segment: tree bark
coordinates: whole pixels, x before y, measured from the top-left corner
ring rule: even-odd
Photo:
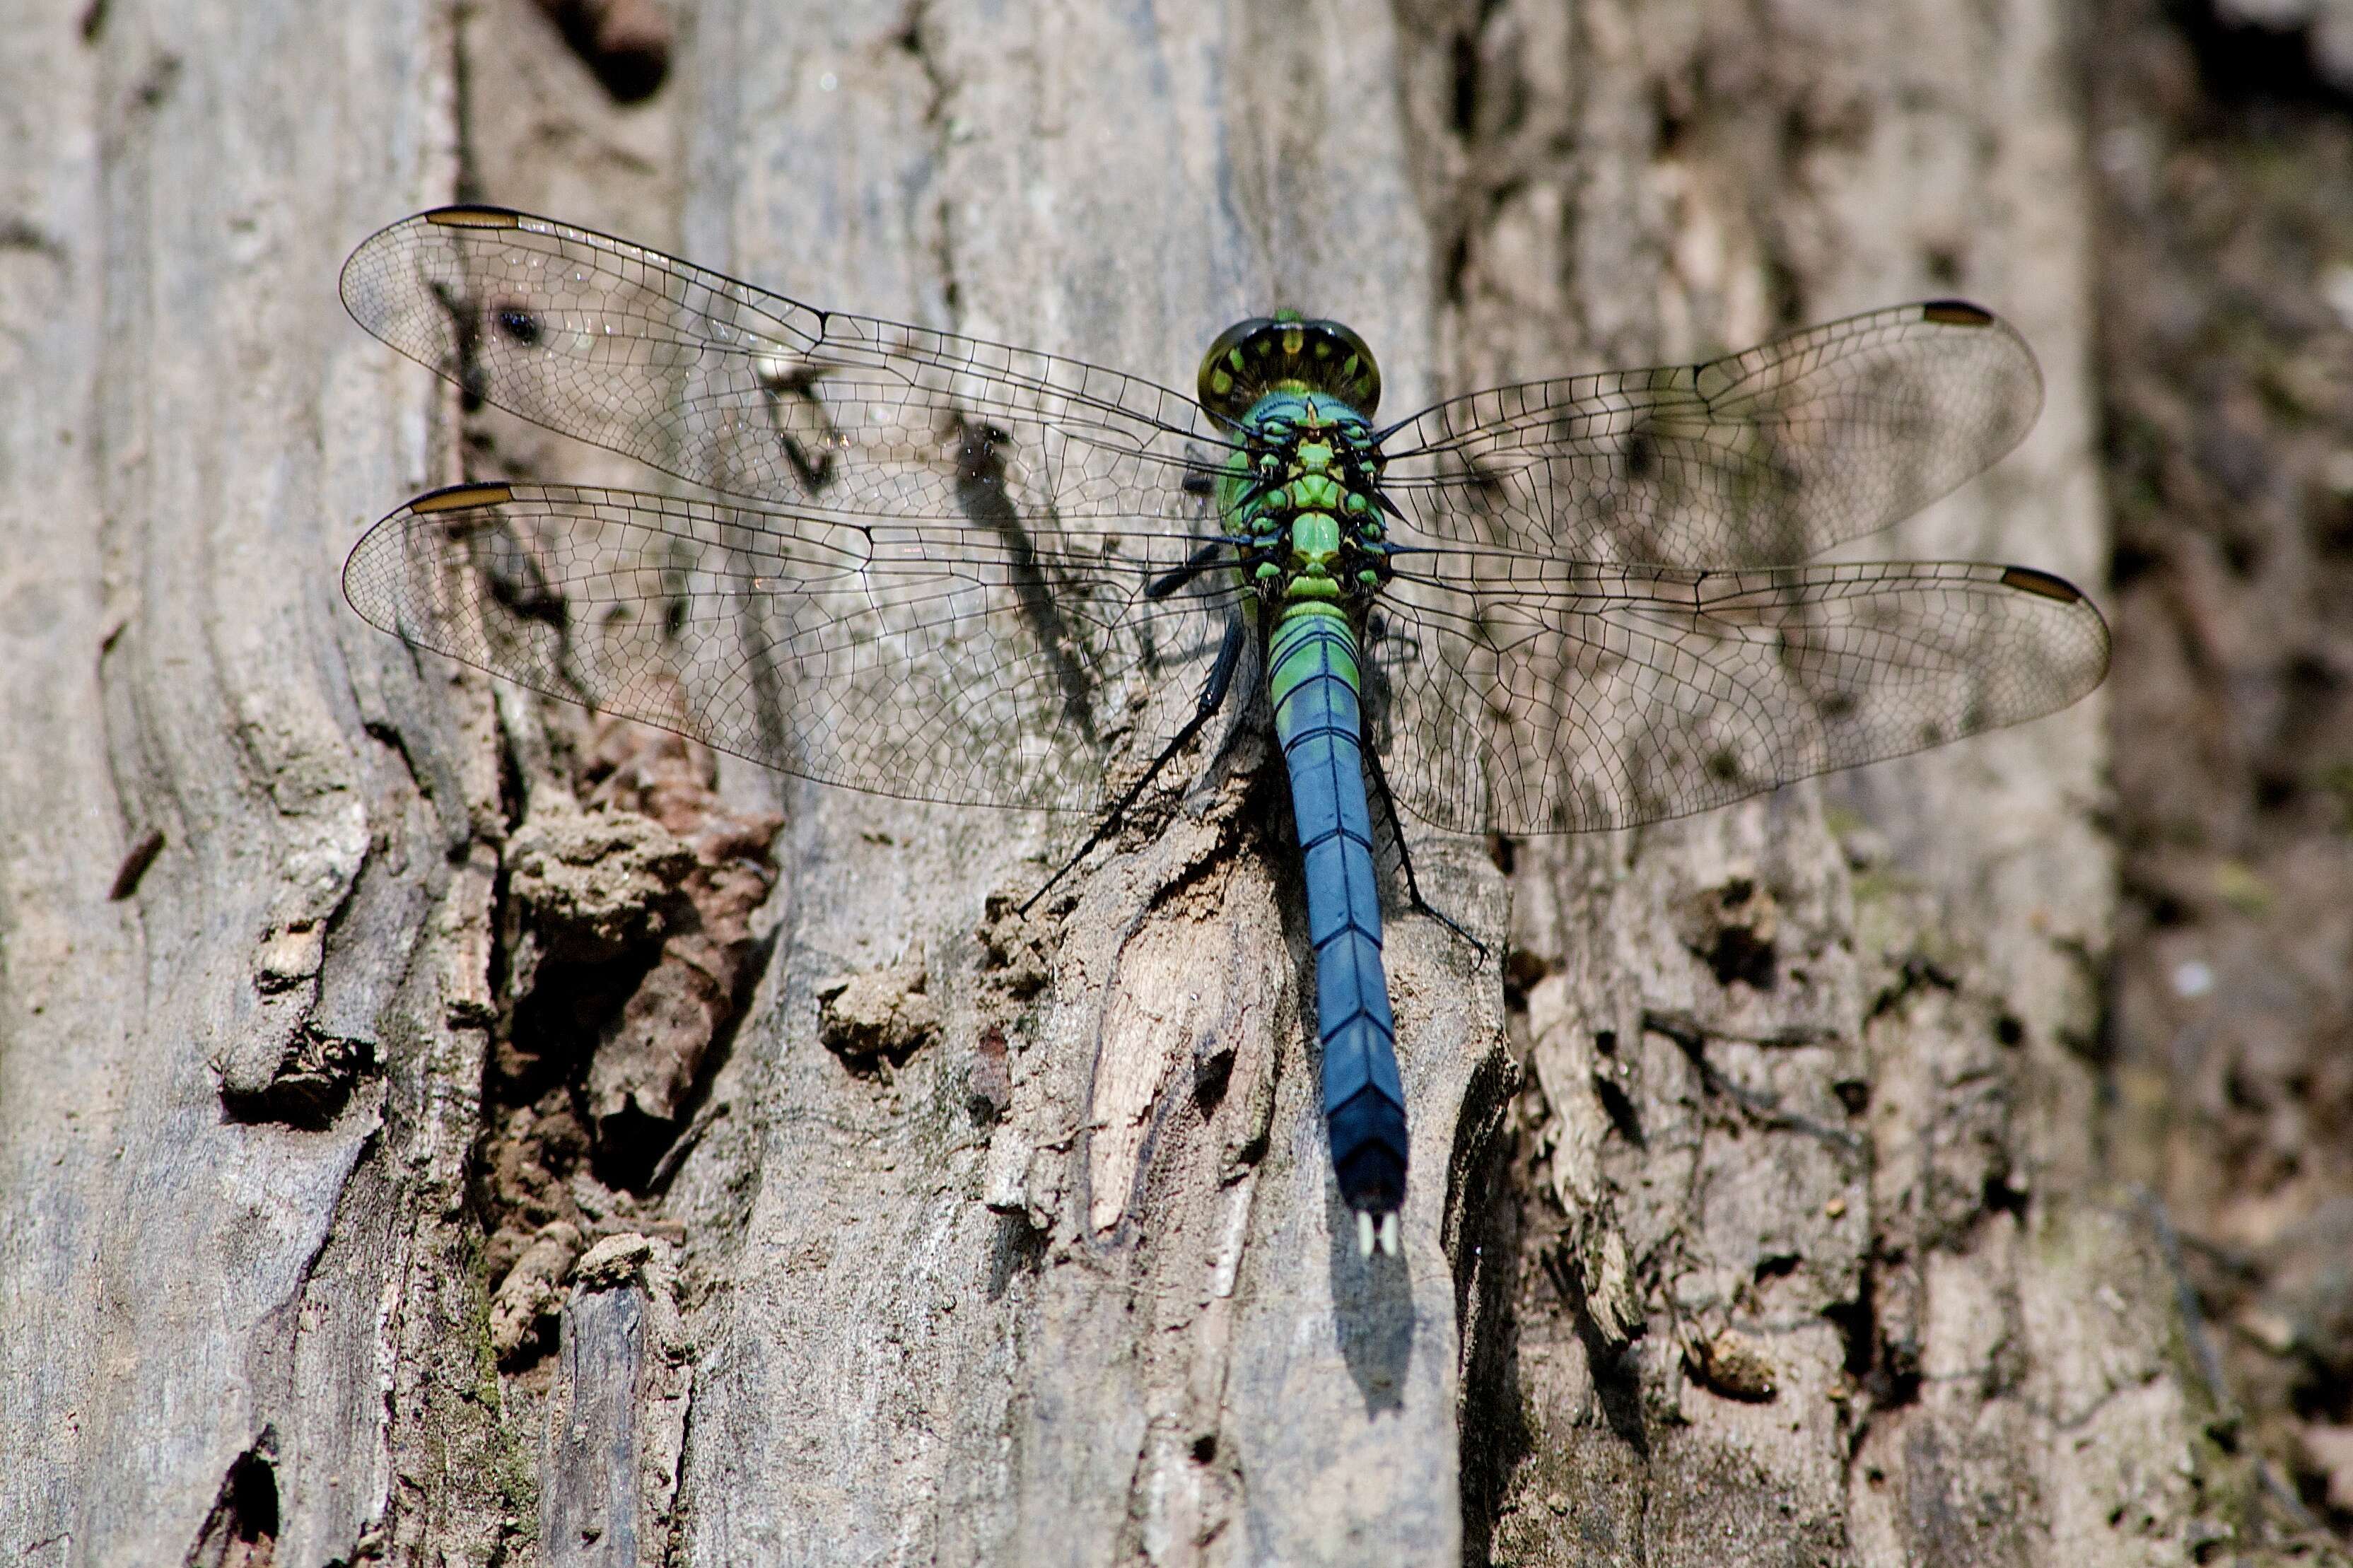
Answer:
[[[0,447],[9,553],[0,796],[0,1553],[30,1563],[1310,1563],[2171,1562],[2260,1542],[2253,1479],[2211,1439],[2219,1402],[2151,1210],[2107,1186],[2092,1146],[2100,976],[2114,917],[2100,708],[1677,825],[1571,842],[1408,839],[1424,886],[1495,958],[1393,905],[1388,950],[1415,1144],[1401,1260],[1368,1267],[1330,1186],[1303,999],[1313,971],[1276,767],[1258,740],[1166,791],[1032,919],[1014,912],[1071,844],[1052,824],[828,790],[584,722],[380,637],[340,605],[335,569],[360,525],[413,491],[470,475],[630,481],[628,464],[477,413],[351,326],[332,298],[341,258],[380,222],[457,196],[530,207],[667,248],[801,299],[1064,353],[1184,388],[1216,329],[1278,304],[1347,320],[1381,353],[1391,414],[1477,385],[1599,365],[1683,361],[1895,299],[1963,293],[2010,315],[2042,358],[2046,411],[2019,455],[1872,551],[2018,561],[2095,584],[2106,555],[2088,377],[2090,208],[2070,10],[2054,0],[1724,8],[1543,0],[1018,7],[682,5],[660,90],[619,107],[536,8],[37,2],[0,40]]]

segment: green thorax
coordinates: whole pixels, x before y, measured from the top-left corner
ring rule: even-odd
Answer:
[[[1378,368],[1358,337],[1336,322],[1305,321],[1289,313],[1240,322],[1220,336],[1202,365],[1203,405],[1232,433],[1237,447],[1216,491],[1226,531],[1240,545],[1249,576],[1265,599],[1281,600],[1287,613],[1317,605],[1327,612],[1356,610],[1368,601],[1388,576],[1388,550],[1377,496],[1379,458],[1367,421],[1379,395]]]

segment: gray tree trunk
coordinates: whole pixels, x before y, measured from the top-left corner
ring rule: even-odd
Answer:
[[[1510,952],[1497,963],[1400,911],[1388,945],[1416,1144],[1401,1268],[1366,1269],[1330,1187],[1301,1000],[1310,970],[1294,869],[1247,767],[1212,773],[1084,869],[1059,919],[1011,917],[1067,840],[1020,816],[907,805],[645,749],[402,649],[343,608],[335,569],[360,525],[414,490],[470,473],[612,479],[616,461],[478,417],[346,321],[332,293],[341,258],[380,222],[463,194],[603,226],[809,300],[1076,354],[1181,387],[1219,326],[1278,303],[1350,320],[1382,353],[1392,411],[1483,382],[1696,355],[1879,302],[1958,292],[2010,314],[2041,353],[2051,395],[2036,434],[1996,475],[1874,549],[2021,561],[2096,582],[2105,555],[2086,379],[2088,202],[2066,6],[1360,4],[998,7],[705,0],[682,13],[670,81],[621,110],[528,7],[33,1],[0,32],[0,1557],[37,1563],[2174,1563],[2231,1537],[2249,1484],[2206,1436],[2215,1411],[2152,1224],[2099,1181],[2086,1060],[2113,900],[2097,700],[2025,731],[1654,831],[1562,844],[1411,843],[1432,898]],[[644,982],[584,1029],[583,1066],[525,1059],[518,1026],[605,911]],[[596,755],[623,758],[589,812],[572,795]],[[746,859],[780,812],[772,872]]]

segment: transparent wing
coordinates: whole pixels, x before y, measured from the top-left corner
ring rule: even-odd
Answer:
[[[1799,562],[1911,514],[1986,468],[2018,443],[2039,412],[2042,384],[2031,351],[2009,325],[1972,304],[1939,301],[1896,307],[1809,329],[1706,363],[1595,374],[1501,387],[1441,403],[1384,432],[1388,491],[1415,526],[1431,540],[1576,561],[1643,562],[1689,567],[1736,567]]]
[[[365,330],[484,401],[717,491],[833,516],[964,521],[978,485],[1008,500],[1025,520],[1051,515],[1063,529],[1107,531],[1139,521],[1187,516],[1182,479],[1221,462],[1229,448],[1193,401],[1160,386],[1077,362],[902,324],[820,310],[620,239],[505,209],[465,205],[418,214],[371,236],[346,262],[340,287],[348,310]]]
[[[1192,574],[1170,592],[1166,575],[1192,553],[1191,536],[1130,531],[1118,538],[976,523],[854,522],[775,507],[578,488],[502,483],[461,486],[419,497],[379,521],[355,546],[344,568],[344,594],[360,615],[385,631],[543,692],[681,731],[718,748],[798,775],[887,795],[951,803],[1085,810],[1102,802],[1107,762],[1123,740],[1149,756],[1189,715],[1233,603],[1232,572]]]
[[[1192,401],[1152,384],[1050,355],[807,307],[620,240],[496,208],[423,213],[370,238],[345,266],[343,299],[362,325],[479,398],[740,500],[736,504],[520,484],[465,487],[413,500],[364,538],[345,573],[353,605],[386,629],[543,690],[678,729],[772,766],[837,784],[932,800],[1087,809],[1122,742],[1146,754],[1181,722],[1236,598],[1230,571],[1186,571],[1217,531],[1197,483],[1231,450]],[[2097,682],[2107,651],[2099,616],[2065,584],[2022,569],[1945,565],[1741,570],[1810,555],[1912,512],[2006,452],[2034,417],[2041,381],[2012,331],[1974,306],[1932,302],[1826,325],[1707,364],[1528,384],[1442,403],[1384,434],[1388,493],[1427,539],[1385,598],[1372,668],[1389,773],[1409,808],[1440,826],[1516,831],[1610,826],[1698,810],[1807,774],[1915,749],[2057,708]]]
[[[2026,568],[1957,563],[1860,563],[1724,571],[1554,561],[1478,549],[1419,552],[1390,587],[1370,653],[1377,740],[1398,800],[1418,816],[1443,829],[1527,833],[1615,828],[1698,812],[1814,774],[1903,754],[2056,710],[2096,687],[2108,665],[2108,630],[2091,603],[2063,580]]]

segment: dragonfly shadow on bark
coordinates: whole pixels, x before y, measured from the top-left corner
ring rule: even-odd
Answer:
[[[1009,577],[1024,616],[1052,662],[1066,716],[1091,744],[1100,742],[1093,718],[1094,681],[1057,595],[1057,586],[1049,583],[1029,531],[1007,490],[1006,446],[1013,439],[1006,429],[958,416],[956,422],[955,499],[969,520],[992,531],[1006,542]]]
[[[1377,1248],[1366,1257],[1356,1246],[1356,1218],[1334,1184],[1327,1184],[1328,1260],[1337,1344],[1344,1362],[1365,1403],[1366,1417],[1402,1411],[1412,1356],[1416,1310],[1412,1279],[1404,1256]]]

